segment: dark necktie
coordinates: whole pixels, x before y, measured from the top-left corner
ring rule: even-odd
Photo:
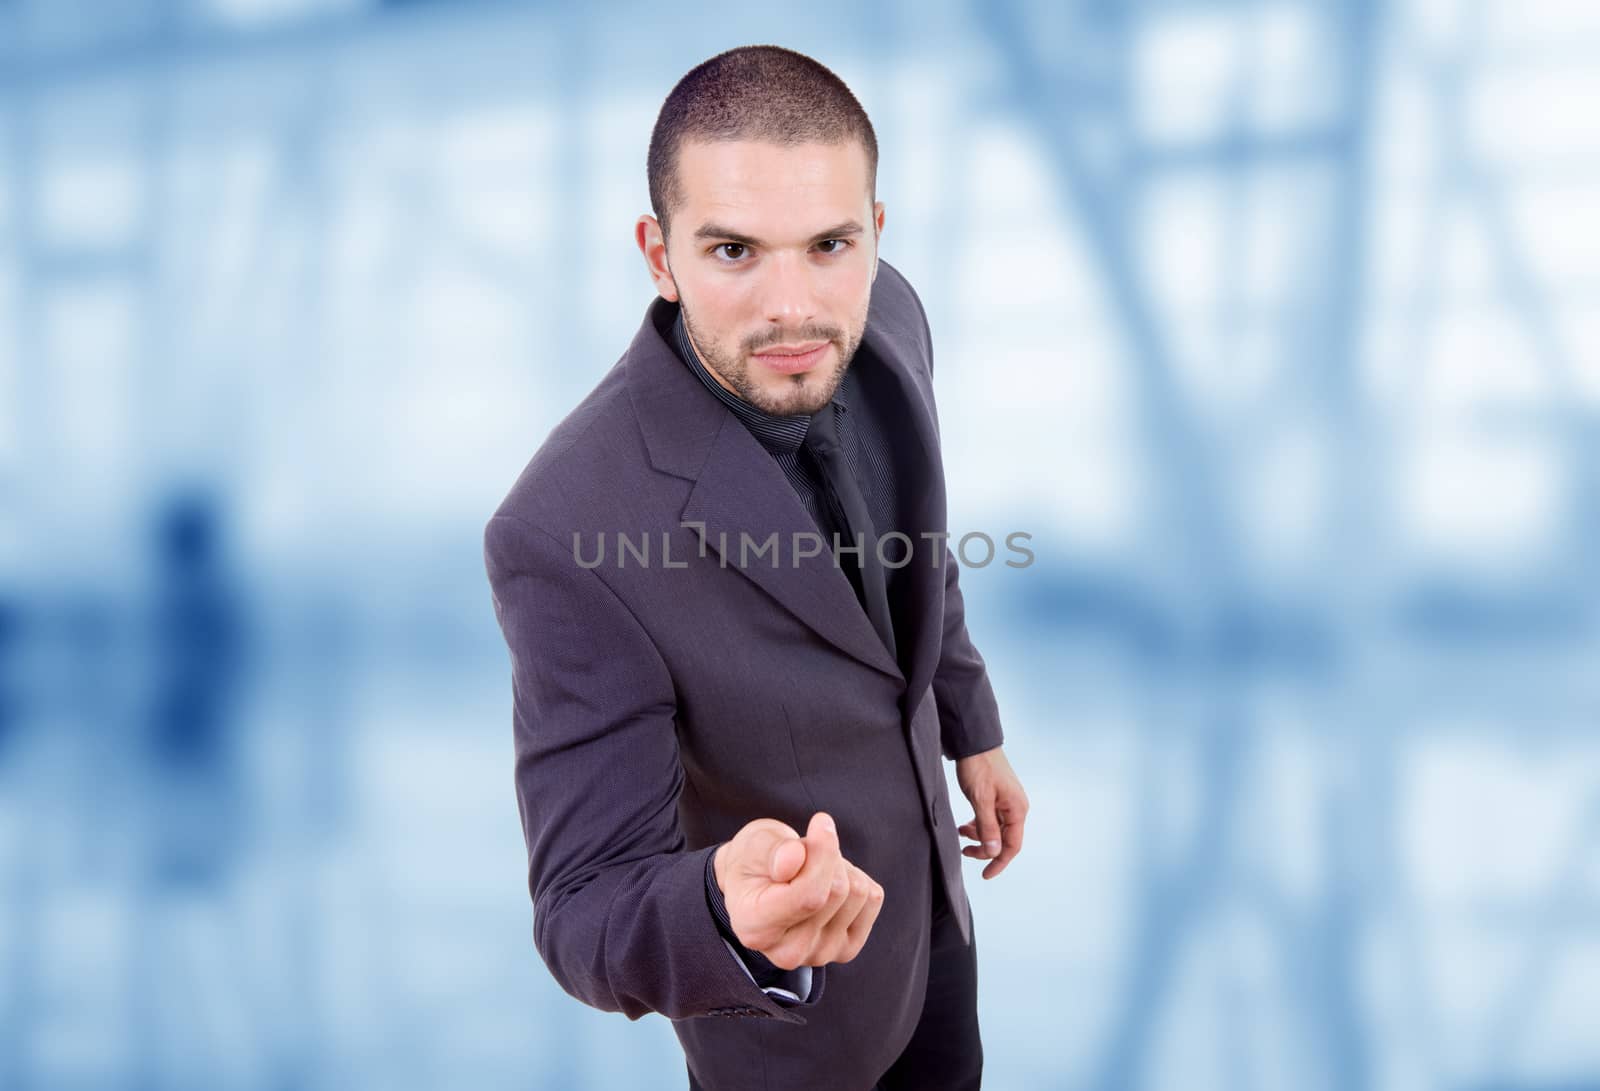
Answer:
[[[824,499],[845,547],[861,544],[860,552],[841,552],[840,561],[869,619],[892,657],[897,658],[896,643],[887,596],[887,572],[877,553],[878,539],[867,504],[838,440],[835,422],[835,406],[831,401],[811,417],[803,446],[813,456],[822,480]]]

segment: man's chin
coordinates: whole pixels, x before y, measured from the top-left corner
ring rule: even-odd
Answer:
[[[820,391],[808,390],[804,396],[770,397],[762,407],[769,415],[791,417],[814,415],[826,405],[829,399]]]
[[[821,410],[831,398],[837,384],[808,376],[804,385],[791,382],[775,386],[764,386],[755,398],[746,398],[763,411],[774,416],[810,416]]]

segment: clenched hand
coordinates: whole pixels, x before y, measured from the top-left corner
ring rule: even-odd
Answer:
[[[850,961],[860,952],[881,909],[884,888],[842,856],[834,821],[824,812],[815,813],[804,837],[779,820],[762,818],[750,822],[716,852],[713,860],[714,876],[723,893],[733,932],[745,947],[758,951],[782,970]]]

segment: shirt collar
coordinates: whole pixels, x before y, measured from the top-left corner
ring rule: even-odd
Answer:
[[[672,342],[679,356],[714,396],[732,412],[767,450],[774,454],[793,453],[802,445],[812,418],[808,416],[778,416],[765,412],[724,388],[703,364],[689,339],[680,308],[673,324]],[[847,412],[855,378],[854,367],[847,369],[845,378],[831,400],[841,410]]]

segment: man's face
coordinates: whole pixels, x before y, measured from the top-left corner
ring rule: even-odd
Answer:
[[[724,387],[767,413],[789,416],[816,413],[832,398],[864,333],[883,220],[883,205],[872,206],[866,150],[855,140],[837,144],[811,143],[788,147],[750,141],[685,143],[680,149],[678,168],[683,200],[671,214],[671,245],[663,247],[655,219],[641,216],[635,233],[662,297],[679,302],[690,338],[703,362]]]

